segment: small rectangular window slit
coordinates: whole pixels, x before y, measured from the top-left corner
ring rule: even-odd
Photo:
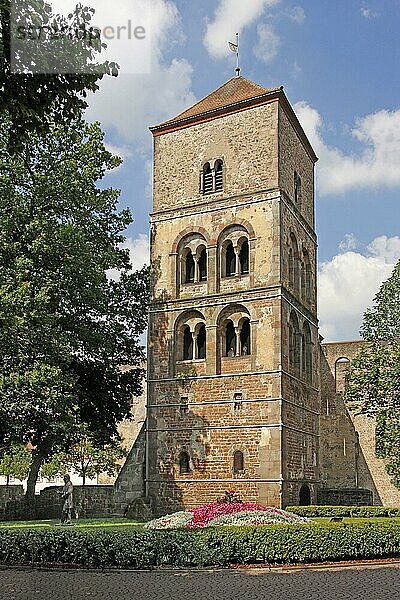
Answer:
[[[243,401],[243,395],[241,392],[238,392],[234,393],[234,411],[238,411],[242,409]]]

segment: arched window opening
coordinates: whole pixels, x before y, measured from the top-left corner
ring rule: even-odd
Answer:
[[[189,454],[185,451],[181,453],[179,459],[179,466],[180,474],[188,474],[191,472],[190,465],[190,459]]]
[[[209,194],[213,192],[213,176],[211,168],[210,163],[206,163],[203,168],[203,193],[205,194]]]
[[[184,327],[183,340],[183,360],[192,360],[193,358],[193,338],[192,333],[189,326]]]
[[[289,282],[289,286],[295,293],[299,293],[300,275],[299,271],[300,267],[300,262],[299,257],[298,246],[297,241],[295,236],[292,232],[290,235],[290,244],[288,252]]]
[[[336,360],[335,365],[335,374],[334,372],[335,380],[335,385],[336,393],[340,393],[344,392],[347,370],[350,364],[349,358],[345,357],[341,357]]]
[[[303,484],[300,489],[299,498],[299,505],[302,506],[309,506],[311,503],[311,494],[309,486],[305,484]]]
[[[207,252],[205,248],[201,251],[198,263],[199,265],[199,277],[200,281],[206,281],[207,279]]]
[[[204,325],[203,324],[200,328],[198,333],[196,342],[197,346],[197,358],[200,359],[205,359],[206,357],[206,329]]]
[[[191,251],[189,249],[189,251],[186,256],[185,263],[185,283],[193,283],[195,279],[195,262]]]
[[[232,321],[230,320],[226,323],[225,337],[225,356],[232,357],[236,356],[237,348],[237,340],[235,328]]]
[[[297,318],[293,312],[290,317],[289,326],[289,367],[292,372],[299,375],[300,359],[300,334],[298,322]]]
[[[308,324],[304,323],[301,339],[302,343],[302,373],[304,378],[308,381],[312,381],[312,347],[311,332]]]
[[[244,471],[244,457],[243,452],[242,452],[238,450],[234,452],[233,459],[233,470],[234,474],[238,474]]]
[[[305,302],[310,302],[312,298],[312,278],[311,265],[308,251],[304,247],[302,251],[301,274],[301,289],[302,297]]]
[[[236,254],[232,243],[229,243],[226,249],[225,260],[226,258],[226,275],[227,277],[236,275]]]
[[[223,190],[223,163],[221,160],[217,160],[215,164],[215,191],[218,192]]]
[[[247,240],[245,240],[242,244],[239,256],[240,268],[240,273],[243,274],[248,274],[249,272],[249,244]]]
[[[294,172],[294,201],[296,205],[300,205],[301,203],[301,179],[297,172]]]
[[[289,285],[293,290],[294,286],[294,259],[293,252],[292,248],[289,248],[288,257],[288,261],[289,281]]]
[[[250,339],[250,321],[246,319],[243,323],[242,326],[240,334],[241,350],[241,354],[242,356],[251,354]]]
[[[305,265],[303,261],[301,261],[300,264],[300,278],[301,298],[306,301],[306,276]]]

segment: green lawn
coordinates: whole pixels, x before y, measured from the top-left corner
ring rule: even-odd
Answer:
[[[73,520],[73,529],[89,530],[110,528],[121,529],[128,529],[141,528],[143,523],[125,519],[117,518],[112,518],[106,519],[83,519]],[[5,528],[10,529],[47,529],[56,527],[60,527],[59,520],[46,520],[42,521],[3,522],[0,522],[0,530]],[[391,522],[396,523],[400,523],[400,517],[391,518],[387,517],[355,518],[344,517],[342,523],[354,524],[367,522],[380,523],[386,523]],[[311,521],[321,524],[326,524],[330,522],[331,517],[313,517]]]
[[[88,530],[92,529],[117,528],[137,528],[142,526],[143,524],[138,522],[125,519],[113,518],[108,519],[83,519],[73,520],[73,529],[83,529]],[[7,522],[0,522],[0,529],[4,528],[11,529],[46,529],[60,526],[59,520],[45,520],[43,521],[29,521]]]

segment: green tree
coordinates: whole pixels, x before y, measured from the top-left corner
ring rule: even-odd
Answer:
[[[365,312],[361,332],[367,343],[351,363],[346,379],[345,399],[350,409],[356,412],[369,415],[376,418],[376,452],[379,457],[386,459],[386,468],[396,486],[400,487],[400,462],[399,458],[400,440],[400,260],[389,279],[383,283],[374,300],[373,306]]]
[[[82,478],[82,485],[86,485],[86,479],[90,479],[101,473],[105,473],[112,478],[119,470],[119,461],[127,455],[126,451],[117,443],[108,444],[101,448],[94,446],[88,439],[84,439],[72,446],[67,453],[64,452],[55,454],[50,461],[42,466],[41,471],[42,476],[48,478],[66,474],[72,471]]]
[[[10,480],[10,478],[13,477],[21,481],[23,481],[28,475],[31,463],[31,453],[23,444],[14,444],[11,448],[8,454],[5,454],[0,462],[0,475],[6,478],[8,487]]]
[[[88,432],[92,443],[100,448],[118,438],[117,423],[130,416],[130,398],[141,393],[144,372],[141,366],[144,355],[138,339],[147,326],[148,284],[148,268],[135,273],[130,270],[129,252],[120,247],[124,240],[123,232],[132,220],[130,210],[117,210],[119,191],[99,186],[99,182],[109,170],[122,163],[104,147],[103,134],[97,124],[90,125],[77,120],[68,127],[53,126],[46,137],[31,131],[23,149],[11,154],[7,150],[10,122],[3,122],[0,127],[0,325],[2,333],[0,340],[0,446],[31,442],[34,447],[26,497],[32,498],[40,466],[55,452],[68,450]],[[118,281],[107,279],[106,271],[116,269],[122,273]],[[130,365],[132,369],[120,369],[121,365]]]
[[[117,76],[118,72],[118,64],[107,61],[96,63],[104,45],[99,37],[92,35],[94,30],[91,26],[94,10],[79,3],[70,15],[53,14],[51,5],[44,0],[13,0],[12,4],[21,22],[27,31],[32,27],[37,32],[40,27],[41,37],[37,49],[43,53],[43,63],[47,60],[46,55],[49,51],[49,43],[54,44],[54,36],[58,35],[61,40],[67,31],[76,31],[83,27],[88,34],[75,40],[73,45],[75,65],[74,72],[67,68],[71,59],[71,43],[63,55],[58,56],[52,72],[52,64],[48,65],[50,73],[35,73],[29,72],[32,68],[29,58],[22,51],[16,54],[21,62],[18,66],[18,73],[13,72],[11,39],[14,31],[10,17],[11,5],[10,0],[0,0],[0,117],[9,117],[11,124],[8,143],[9,149],[18,147],[28,131],[35,130],[42,133],[48,130],[55,118],[66,123],[81,116],[87,105],[86,99],[88,92],[95,92],[98,88],[98,82],[105,74]]]

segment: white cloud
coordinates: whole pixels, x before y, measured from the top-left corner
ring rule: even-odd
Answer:
[[[143,152],[143,143],[147,141],[149,148],[151,138],[147,128],[174,116],[196,101],[195,97],[191,89],[193,69],[186,59],[173,59],[170,63],[164,59],[165,50],[183,36],[179,11],[172,0],[145,0],[151,6],[152,20],[151,38],[152,42],[152,51],[151,70],[150,74],[136,75],[122,73],[117,78],[105,77],[100,84],[100,90],[89,99],[90,106],[87,115],[89,119],[99,120],[105,128],[113,128],[135,151]]]
[[[122,73],[134,73],[141,74],[150,72],[152,41],[152,37],[157,35],[158,18],[162,12],[159,1],[150,0],[125,0],[117,2],[111,2],[107,0],[91,0],[90,5],[95,11],[94,15],[91,21],[91,25],[99,29],[102,34],[101,41],[108,46],[101,53],[100,59],[118,62]],[[67,14],[74,11],[77,0],[50,0],[54,11],[63,14]],[[140,35],[134,35],[139,33],[140,28]]]
[[[132,267],[133,271],[140,270],[145,265],[150,264],[150,246],[149,237],[144,234],[140,234],[138,238],[134,239],[127,236],[125,243],[121,247],[129,250]],[[119,271],[113,269],[106,272],[109,279],[119,280]]]
[[[112,170],[108,171],[107,175],[111,176],[119,172],[124,165],[126,159],[132,155],[130,149],[125,146],[117,146],[106,142],[105,145],[106,149],[114,156],[118,156],[118,157],[122,158],[123,162],[120,166]]]
[[[295,22],[299,24],[301,24],[305,21],[306,15],[304,9],[300,6],[296,6],[294,7],[293,7],[290,13],[290,19]]]
[[[124,160],[125,160],[131,156],[131,152],[129,148],[121,146],[118,146],[108,143],[108,141],[105,145],[106,149],[115,156],[118,156]]]
[[[373,10],[366,6],[362,6],[360,10],[362,16],[365,18],[371,19],[372,18],[377,18],[379,15],[379,13]]]
[[[140,234],[138,238],[134,239],[128,237],[124,246],[129,249],[130,253],[130,257],[133,270],[137,270],[142,268],[145,264],[149,264],[150,260],[150,248],[149,237],[144,234]]]
[[[240,34],[243,29],[253,24],[264,13],[265,9],[278,3],[279,0],[240,0],[219,0],[213,19],[208,22],[206,32],[204,38],[204,43],[210,55],[219,58],[226,56],[229,52],[227,42],[234,41],[234,37],[236,32]]]
[[[379,236],[370,243],[363,254],[352,251],[346,251],[321,264],[319,269],[318,282],[318,292],[320,327],[321,333],[327,341],[349,340],[358,338],[364,311],[370,306],[382,282],[389,277],[397,261],[400,257],[400,238],[396,236],[391,238],[384,236]]]
[[[305,102],[299,102],[293,107],[313,147],[320,159],[317,169],[318,191],[320,195],[340,194],[353,189],[363,189],[380,186],[391,187],[400,185],[400,109],[393,111],[383,110],[366,116],[357,120],[350,134],[363,146],[358,154],[347,155],[337,148],[328,146],[322,136],[323,123],[320,113]]]
[[[277,53],[280,42],[280,39],[271,26],[267,24],[262,23],[257,26],[257,31],[258,39],[257,44],[254,49],[254,53],[257,59],[267,64],[273,60]]]
[[[340,242],[339,247],[339,251],[341,252],[345,252],[349,251],[354,250],[358,247],[357,246],[358,241],[355,235],[351,233],[347,234],[345,234],[344,239]]]
[[[151,75],[136,76],[132,75],[121,75],[116,79],[108,78],[103,81],[100,89],[90,101],[89,118],[99,120],[104,127],[113,127],[123,139],[131,144],[138,143],[136,150],[142,150],[141,144],[145,140],[150,141],[148,127],[156,124],[174,116],[196,101],[195,97],[191,90],[192,67],[185,59],[179,60],[174,59],[169,65],[155,64]]]

